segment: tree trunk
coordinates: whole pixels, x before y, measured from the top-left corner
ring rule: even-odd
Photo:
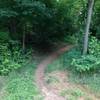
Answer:
[[[26,36],[25,38],[26,32],[26,25],[24,25],[23,32],[22,40],[22,44],[23,54],[25,51],[25,40]]]
[[[88,48],[88,43],[89,31],[91,20],[93,10],[94,0],[88,0],[88,11],[87,18],[85,31],[84,38],[83,50],[83,54],[87,54]]]
[[[25,50],[25,32],[23,32],[23,44],[22,42],[23,53]]]

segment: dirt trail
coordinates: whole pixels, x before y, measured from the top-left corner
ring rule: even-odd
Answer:
[[[48,88],[47,84],[46,83],[44,78],[45,78],[44,72],[45,74],[45,69],[47,66],[49,64],[58,57],[58,56],[66,51],[70,50],[73,46],[66,46],[64,47],[59,49],[58,51],[54,52],[40,63],[37,68],[36,73],[36,79],[37,85],[40,89],[42,93],[44,96],[44,100],[56,100],[54,99],[59,100],[66,100],[64,98],[60,96],[55,93],[55,89],[54,92],[52,89]]]
[[[65,90],[64,98],[67,98],[67,100],[71,100],[72,99],[69,98],[74,96],[74,98],[73,100],[95,100],[100,100],[100,98],[98,97],[96,97],[96,95],[92,93],[90,89],[87,87],[83,85],[79,84],[71,83],[69,80],[69,72],[67,71],[63,71],[58,70],[51,72],[47,74],[46,73],[45,79],[46,83],[49,79],[48,87],[50,88],[58,94],[61,95],[59,94],[64,93]],[[83,94],[81,95],[77,97],[78,96],[76,95],[72,95],[75,93],[77,93],[75,94],[79,93]],[[52,78],[57,80],[58,81],[53,81],[51,80],[51,83],[50,80]],[[77,99],[75,97],[76,96],[77,98]],[[79,91],[81,92],[78,92]]]

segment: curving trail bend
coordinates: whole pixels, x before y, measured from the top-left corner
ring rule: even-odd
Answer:
[[[60,55],[66,51],[70,50],[70,49],[74,46],[70,45],[68,46],[63,47],[58,50],[54,52],[49,56],[42,61],[37,67],[36,74],[36,81],[37,85],[41,91],[42,95],[43,93],[44,99],[45,100],[56,100],[54,99],[59,100],[66,100],[64,98],[56,94],[55,91],[51,90],[53,89],[48,88],[47,84],[46,83],[44,78],[45,76],[44,77],[45,69],[47,66],[49,64],[54,60]]]

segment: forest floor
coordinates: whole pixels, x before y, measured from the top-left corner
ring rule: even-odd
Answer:
[[[45,100],[56,100],[54,99],[59,100],[66,100],[64,98],[56,94],[55,91],[47,87],[47,85],[46,85],[44,80],[45,74],[45,69],[47,65],[57,58],[57,56],[58,56],[64,52],[64,51],[68,50],[73,46],[69,46],[62,48],[57,51],[53,53],[48,57],[46,58],[48,59],[46,59],[38,65],[36,73],[36,77],[37,81],[36,79],[38,85],[42,92],[45,98]]]
[[[64,66],[62,65],[63,63],[61,58],[58,62],[54,64],[51,63],[56,62],[56,60],[60,58],[59,57],[61,54],[62,56],[64,52],[68,52],[74,46],[64,46],[59,49],[54,51],[50,54],[46,55],[37,55],[34,53],[35,55],[33,55],[34,57],[30,63],[25,66],[24,66],[17,70],[12,72],[7,76],[1,76],[0,79],[0,100],[56,100],[54,99],[59,100],[100,100],[100,97],[97,97],[86,85],[74,83],[69,80],[70,78],[70,71],[66,69],[67,70],[60,70],[58,67],[62,68]],[[93,81],[94,80],[90,80],[91,84]],[[67,58],[68,56],[66,57],[67,61],[69,58]],[[76,76],[73,76],[74,80]],[[51,69],[55,69],[56,70],[51,70]],[[100,79],[99,77],[98,79]]]
[[[41,91],[44,96],[44,100],[56,100],[54,99],[59,100],[100,100],[100,98],[98,98],[87,88],[86,87],[79,84],[74,84],[69,82],[68,77],[68,72],[62,71],[54,71],[50,73],[46,74],[45,75],[45,70],[48,65],[49,64],[57,58],[58,56],[66,51],[71,50],[69,49],[73,47],[71,46],[67,46],[65,47],[64,47],[53,53],[40,63],[37,68],[36,73],[36,79],[37,85]]]

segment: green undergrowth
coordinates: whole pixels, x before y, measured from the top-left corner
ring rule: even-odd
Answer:
[[[98,96],[100,96],[100,71],[98,70],[93,71],[89,72],[81,73],[75,70],[77,69],[75,67],[71,65],[73,58],[75,59],[79,59],[77,58],[81,57],[81,52],[79,52],[79,50],[75,48],[74,48],[68,52],[66,52],[57,59],[51,64],[50,63],[45,71],[46,73],[50,73],[50,72],[58,70],[60,71],[62,71],[60,70],[65,71],[69,73],[69,82],[82,85],[83,86],[87,86],[90,90],[92,92]]]
[[[4,92],[0,100],[43,100],[43,98],[40,93],[36,85],[35,81],[35,77],[34,73],[35,75],[36,64],[33,63],[35,62],[32,62],[26,65],[27,66],[22,67],[19,69],[10,73],[6,78],[7,79],[6,84],[3,88],[1,92],[3,91]]]
[[[64,97],[69,100],[78,100],[80,97],[85,96],[85,93],[79,89],[75,88],[77,89],[66,89],[62,91],[61,91],[60,95]]]

